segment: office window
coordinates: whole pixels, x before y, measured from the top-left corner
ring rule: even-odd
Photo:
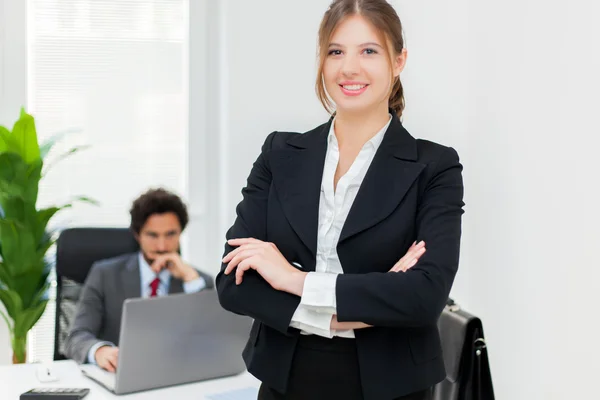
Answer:
[[[40,206],[66,203],[80,194],[100,201],[100,206],[77,204],[57,216],[52,227],[59,229],[71,226],[127,226],[129,222],[129,206],[134,198],[149,187],[164,186],[186,197],[188,86],[187,58],[188,38],[188,0],[28,0],[28,111],[35,115],[39,138],[43,140],[59,132],[66,132],[61,143],[48,158],[50,163],[66,150],[74,146],[88,146],[85,150],[74,154],[49,168],[40,185]],[[52,300],[41,320],[30,334],[28,358],[31,362],[52,359],[55,305]]]

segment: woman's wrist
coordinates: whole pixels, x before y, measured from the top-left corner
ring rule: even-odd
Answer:
[[[339,324],[337,320],[337,315],[333,314],[331,319],[330,328],[332,330],[338,330],[339,328],[338,324]]]
[[[294,270],[296,271],[291,272],[289,278],[288,282],[284,290],[284,291],[297,296],[301,297],[303,292],[305,279],[306,279],[307,272],[305,272]]]

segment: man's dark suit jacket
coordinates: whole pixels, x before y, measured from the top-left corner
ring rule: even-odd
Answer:
[[[89,349],[99,341],[107,341],[118,345],[123,304],[126,299],[141,296],[139,263],[138,259],[139,253],[135,252],[94,263],[86,279],[70,331],[65,343],[65,356],[81,363],[86,363]],[[170,277],[169,294],[183,293],[183,281]],[[206,288],[213,288],[213,281],[211,276],[199,271],[200,276],[206,281]]]
[[[405,129],[394,113],[393,119],[365,177],[342,230],[337,249],[344,273],[338,276],[336,290],[338,321],[361,321],[375,327],[355,331],[364,399],[382,400],[395,398],[430,387],[445,377],[440,341],[436,324],[447,300],[458,267],[463,205],[462,166],[455,150],[429,141],[414,139]],[[242,191],[243,199],[237,207],[237,218],[227,234],[227,239],[250,237],[274,243],[289,262],[295,262],[303,266],[305,271],[315,271],[320,190],[330,122],[303,134],[274,132],[269,135]],[[253,270],[246,272],[242,285],[235,285],[235,274],[223,275],[224,265],[216,280],[221,305],[228,310],[256,319],[243,354],[248,370],[267,385],[285,393],[299,331],[288,326],[300,300],[298,296],[275,290]],[[389,273],[390,268],[402,257],[415,240],[425,240],[427,250],[416,265],[406,273]],[[234,249],[226,243],[225,254]]]

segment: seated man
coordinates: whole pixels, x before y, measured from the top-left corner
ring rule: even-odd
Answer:
[[[212,277],[193,268],[182,260],[178,252],[180,236],[188,221],[186,206],[178,196],[162,189],[148,191],[135,200],[130,211],[131,217],[130,227],[140,246],[140,251],[97,262],[92,266],[84,285],[70,332],[65,343],[65,355],[79,363],[93,363],[113,373],[118,365],[118,344],[122,310],[125,299],[135,297],[151,297],[183,292],[190,293],[213,287]]]

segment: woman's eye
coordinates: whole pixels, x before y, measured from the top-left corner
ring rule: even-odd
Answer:
[[[365,54],[377,54],[377,51],[373,49],[369,48],[368,48],[364,50]]]
[[[328,53],[328,55],[341,55],[341,50],[330,50]]]

